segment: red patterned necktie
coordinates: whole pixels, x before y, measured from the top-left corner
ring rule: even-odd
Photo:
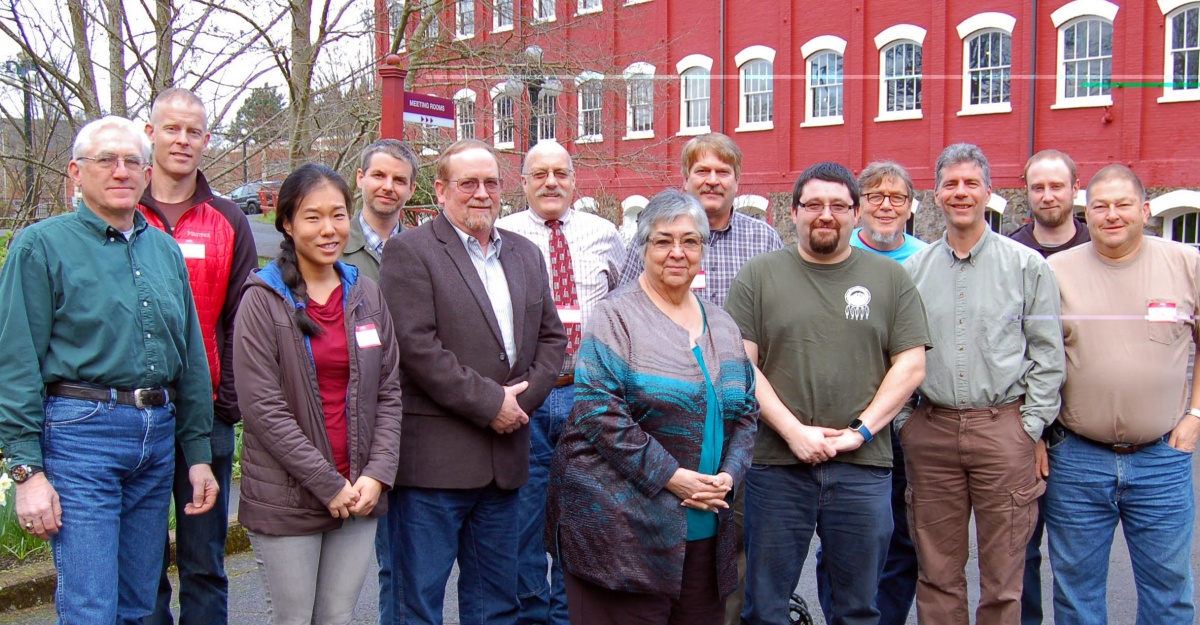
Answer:
[[[579,306],[570,250],[562,230],[563,223],[558,220],[547,220],[546,225],[551,229],[550,244],[552,276],[551,281],[553,296],[559,306]],[[581,324],[564,324],[568,340],[566,350],[568,356],[576,354],[581,342]]]

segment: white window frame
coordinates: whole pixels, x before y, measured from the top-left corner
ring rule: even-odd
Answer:
[[[799,127],[817,127],[837,125],[844,125],[845,101],[845,50],[847,46],[847,40],[833,35],[821,35],[810,40],[801,46],[800,50],[805,66],[805,119]],[[813,110],[813,93],[815,78],[812,72],[811,62],[818,56],[827,53],[834,53],[841,57],[843,62],[842,88],[842,115],[814,117]]]
[[[649,63],[639,61],[632,64],[623,71],[623,76],[626,81],[626,132],[624,140],[654,138],[654,84],[655,66]],[[634,130],[633,101],[635,85],[646,80],[650,87],[650,100],[649,104],[650,116],[650,128],[646,130]]]
[[[493,0],[492,7],[493,26],[492,33],[501,32],[512,31],[515,20],[515,16],[516,0]],[[505,14],[504,7],[507,7],[507,23],[502,23],[501,19]]]
[[[469,88],[464,88],[459,90],[454,94],[453,99],[455,103],[455,126],[456,138],[460,140],[467,138],[478,139],[478,110],[476,106],[477,95],[475,91]],[[472,129],[472,135],[469,137],[465,137],[462,131],[463,116],[460,115],[459,102],[466,102],[470,104],[471,112],[470,125]]]
[[[602,0],[578,0],[576,15],[584,15],[598,13],[603,10],[603,4]],[[587,7],[584,6],[585,2],[591,2],[595,6]]]
[[[1175,240],[1174,221],[1187,215],[1200,213],[1200,191],[1185,189],[1179,189],[1164,194],[1149,201],[1151,217],[1161,218],[1163,227],[1163,238],[1169,240]],[[1194,247],[1200,248],[1200,244],[1185,243]],[[1200,221],[1196,226],[1200,230]],[[1200,215],[1195,219],[1200,220]]]
[[[531,107],[534,113],[532,120],[536,126],[538,142],[549,140],[557,141],[558,96],[547,96],[544,92],[540,92],[537,103]],[[544,132],[547,128],[552,132]]]
[[[476,21],[477,11],[475,3],[476,0],[456,0],[455,7],[456,39],[461,40],[472,39],[475,35],[477,25]],[[469,33],[464,30],[464,16],[469,13],[471,17],[470,25],[471,29]],[[463,10],[469,6],[469,11]]]
[[[739,85],[738,107],[739,111],[739,124],[734,132],[749,132],[770,130],[774,129],[774,67],[776,55],[776,51],[770,47],[759,45],[753,45],[744,49],[735,56],[735,66],[738,67]],[[771,105],[771,120],[763,121],[747,122],[746,91],[746,79],[745,70],[747,65],[753,61],[764,61],[770,64],[771,89],[769,93]]]
[[[624,6],[629,6],[646,3],[650,2],[652,0],[625,0]]]
[[[1163,95],[1156,101],[1162,103],[1196,101],[1200,101],[1200,88],[1191,88],[1177,89],[1172,86],[1174,80],[1173,71],[1173,52],[1171,45],[1174,33],[1173,19],[1179,14],[1187,11],[1200,10],[1200,3],[1195,0],[1158,0],[1158,5],[1164,16],[1165,21],[1164,36],[1164,88]]]
[[[603,141],[603,113],[604,105],[603,83],[604,75],[593,71],[585,71],[575,78],[577,94],[577,137],[575,141],[577,144],[598,143]],[[594,85],[598,91],[600,105],[599,109],[588,109],[586,111],[597,110],[600,118],[599,126],[601,133],[586,133],[584,100],[585,90],[588,85]]]
[[[556,22],[556,0],[531,0],[532,22],[536,24],[552,22]]]
[[[1016,17],[997,12],[984,12],[966,19],[957,26],[957,32],[962,44],[963,55],[962,100],[959,116],[1007,113],[1012,112],[1011,91],[1011,66],[1012,34],[1016,24]],[[1008,35],[1010,52],[1009,79],[1009,100],[1005,102],[976,104],[971,103],[971,88],[970,45],[975,38],[997,32]]]
[[[924,101],[922,97],[922,105],[915,110],[887,111],[887,78],[885,74],[886,60],[886,54],[894,46],[906,43],[913,43],[922,50],[922,62],[921,73],[917,75],[921,88],[922,96],[924,92],[923,77],[924,66],[923,43],[927,33],[926,29],[912,24],[897,24],[882,31],[875,37],[874,42],[879,54],[879,113],[874,121],[878,122],[922,119]]]
[[[515,149],[516,125],[516,100],[506,95],[504,89],[504,83],[500,83],[491,89],[490,95],[491,99],[491,109],[493,120],[493,132],[492,141],[495,149]],[[497,109],[501,99],[506,99],[512,103],[509,118],[511,122],[511,136],[509,141],[501,141],[502,129],[502,118]]]
[[[679,99],[680,103],[680,129],[676,136],[693,136],[711,132],[712,108],[711,103],[712,99],[711,74],[713,58],[699,54],[693,54],[685,57],[676,64],[676,68],[680,81]],[[703,70],[707,78],[708,91],[707,98],[709,103],[708,110],[708,124],[692,126],[687,125],[688,121],[688,111],[687,88],[688,78],[685,73],[694,70]]]
[[[1067,98],[1065,93],[1066,83],[1064,49],[1066,28],[1073,26],[1080,20],[1093,19],[1106,20],[1111,26],[1115,26],[1115,19],[1120,7],[1106,0],[1074,0],[1054,11],[1051,15],[1051,20],[1057,31],[1056,50],[1056,100],[1051,109],[1064,109],[1111,106],[1113,102],[1111,93],[1093,96]]]

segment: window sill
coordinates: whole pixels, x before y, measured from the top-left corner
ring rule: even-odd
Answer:
[[[575,140],[575,144],[586,144],[599,143],[603,142],[603,135],[587,135],[579,137]]]
[[[496,142],[493,147],[498,150],[503,149],[515,149],[515,142]]]
[[[687,128],[683,128],[675,135],[680,137],[689,136],[696,136],[709,133],[711,132],[711,126],[706,125],[706,126],[691,127]]]
[[[735,133],[750,132],[765,131],[774,130],[774,125],[772,120],[767,122],[755,122],[743,123],[733,130]]]
[[[1112,106],[1113,103],[1111,95],[1107,96],[1097,96],[1078,98],[1065,98],[1059,97],[1056,103],[1050,107],[1052,110],[1105,107]]]
[[[899,111],[883,112],[873,120],[876,122],[903,121],[906,120],[918,120],[923,119],[923,111],[919,109],[908,111]]]
[[[1189,89],[1185,90],[1166,90],[1163,95],[1157,99],[1157,103],[1195,102],[1200,100],[1200,89]]]
[[[634,5],[647,3],[652,0],[627,0],[624,2],[624,6],[630,6]]]
[[[492,32],[494,33],[509,32],[513,31],[514,28],[512,24],[501,26],[494,26]]]
[[[998,104],[975,105],[965,107],[956,114],[959,116],[969,116],[1011,113],[1012,111],[1011,103],[1000,103]]]
[[[555,14],[550,16],[541,18],[534,17],[532,20],[532,24],[537,25],[556,22],[556,18]]]
[[[588,15],[602,12],[603,8],[602,6],[588,9],[581,9],[577,11],[576,16]]]
[[[840,116],[832,116],[809,119],[799,125],[802,128],[809,128],[833,126],[840,125],[844,125],[844,117],[839,115]]]
[[[469,40],[474,38],[474,33],[469,34],[465,34],[459,33],[461,34],[456,34],[455,39],[459,41]]]
[[[653,129],[648,131],[627,131],[627,134],[622,138],[626,140],[631,140],[650,139],[654,138],[654,133]]]

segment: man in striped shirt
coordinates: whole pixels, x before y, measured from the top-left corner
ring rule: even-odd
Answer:
[[[551,579],[547,584],[546,551],[542,540],[550,462],[556,442],[574,403],[574,376],[575,358],[583,328],[593,307],[615,287],[624,254],[622,242],[614,225],[602,217],[572,209],[571,204],[575,188],[575,174],[569,153],[556,141],[542,141],[527,153],[522,172],[522,186],[530,208],[497,220],[496,227],[525,236],[536,245],[545,258],[558,310],[568,336],[567,354],[556,386],[542,406],[530,416],[531,440],[530,478],[519,494],[520,517],[519,596],[521,604],[520,622],[566,625],[568,621],[562,571],[557,561],[552,564]]]

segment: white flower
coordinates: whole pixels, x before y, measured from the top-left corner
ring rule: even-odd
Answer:
[[[6,497],[8,490],[12,487],[13,483],[11,479],[7,473],[0,473],[0,507],[6,506]]]

